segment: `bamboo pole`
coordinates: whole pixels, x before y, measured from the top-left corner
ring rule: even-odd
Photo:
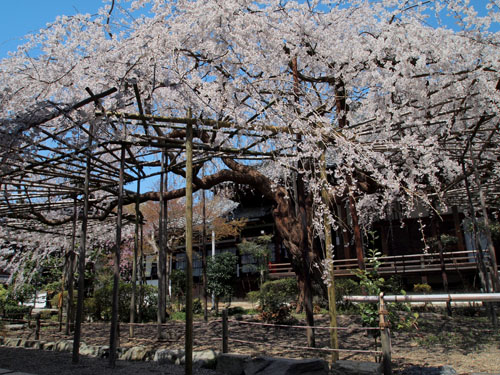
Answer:
[[[118,325],[119,314],[118,310],[119,298],[120,265],[121,230],[122,225],[123,203],[124,168],[125,160],[125,147],[122,147],[120,159],[120,175],[118,193],[117,220],[116,223],[116,240],[114,256],[113,296],[112,301],[112,313],[110,335],[110,343],[109,366],[113,369],[115,366],[115,362],[117,358],[117,347],[119,330]]]
[[[207,281],[208,283],[207,274],[207,257],[206,234],[206,196],[205,191],[206,190],[202,189],[202,219],[203,223],[202,232],[202,273],[203,289],[204,311],[204,321],[207,322],[208,320],[208,302]]]
[[[229,329],[228,331],[228,309],[224,308],[222,312],[222,353],[228,353]]]
[[[78,215],[77,200],[75,195],[74,200],[73,214],[74,216],[72,226],[72,235],[71,252],[69,256],[69,263],[68,276],[67,280],[68,288],[66,316],[66,321],[65,334],[68,335],[70,334],[73,313],[74,283],[74,272],[76,255],[75,251],[76,239],[76,230]]]
[[[79,348],[81,336],[81,326],[83,315],[84,289],[85,277],[85,264],[86,250],[89,202],[89,188],[91,176],[91,148],[93,140],[93,135],[94,129],[92,121],[90,125],[87,152],[85,179],[83,196],[84,194],[84,209],[82,221],[80,242],[79,261],[78,297],[77,302],[77,307],[75,321],[75,327],[73,344],[72,361],[75,364],[79,362]]]
[[[446,301],[455,302],[495,302],[500,301],[500,293],[465,293],[461,294],[436,294],[414,295],[384,295],[384,301],[387,302],[403,303],[420,302],[448,302]],[[359,295],[357,296],[345,296],[342,298],[346,301],[364,303],[375,303],[379,302],[379,296],[367,296]]]
[[[159,277],[158,282],[158,303],[157,320],[158,324],[157,329],[157,338],[160,340],[164,339],[162,325],[166,320],[166,292],[165,288],[166,282],[166,244],[164,243],[165,217],[165,207],[163,203],[164,199],[165,163],[164,153],[162,151],[161,158],[160,191],[159,202],[160,215],[159,216],[159,227],[158,272]]]
[[[392,373],[391,345],[390,333],[389,322],[385,320],[388,313],[385,307],[384,297],[384,293],[380,293],[379,298],[379,324],[381,336],[382,356],[383,371],[384,375],[391,375]]]
[[[323,182],[323,186],[321,191],[323,203],[325,206],[325,212],[323,216],[325,237],[325,259],[329,261],[333,259],[332,245],[331,224],[328,215],[328,210],[330,207],[330,200],[328,196],[327,186],[326,161],[325,153],[323,152],[321,156],[321,178]],[[331,330],[330,331],[330,345],[332,349],[339,349],[338,341],[337,324],[336,297],[335,294],[335,278],[333,262],[327,262],[328,272],[329,278],[327,286],[330,323]],[[338,352],[334,351],[331,357],[332,362],[335,362],[339,360],[339,356]]]
[[[186,322],[185,345],[185,371],[186,375],[192,375],[192,363],[193,341],[193,312],[192,308],[193,300],[192,289],[193,285],[192,274],[192,261],[193,257],[192,250],[192,238],[193,232],[192,223],[193,211],[192,182],[193,178],[192,161],[192,145],[193,133],[192,124],[188,123],[186,126]]]
[[[472,200],[472,196],[467,174],[466,172],[464,159],[462,159],[462,169],[463,171],[468,203],[473,225],[473,233],[474,243],[477,251],[478,259],[478,266],[480,279],[484,289],[487,293],[491,292],[491,281],[488,277],[487,269],[485,263],[483,251],[480,245],[478,234],[478,224],[475,215],[475,211],[474,206]],[[493,304],[487,304],[487,309],[489,313],[493,326],[497,329],[498,323],[495,308]]]
[[[349,206],[351,217],[355,243],[356,254],[358,262],[358,267],[363,270],[365,269],[365,264],[363,250],[362,240],[361,233],[355,201],[353,194],[349,191],[348,198]]]
[[[130,338],[134,337],[134,328],[133,323],[135,323],[136,317],[136,310],[137,302],[136,304],[137,281],[137,268],[139,241],[139,231],[140,209],[139,195],[140,193],[140,183],[141,179],[139,178],[137,181],[137,192],[135,206],[135,213],[136,219],[135,224],[134,247],[133,259],[132,270],[132,285],[130,307],[130,315],[129,336]]]
[[[458,240],[457,246],[459,251],[465,251],[464,239],[463,237],[462,228],[461,228],[459,215],[458,208],[455,204],[454,206],[453,204],[452,209],[453,218],[455,233]]]
[[[490,267],[493,281],[492,283],[493,291],[497,292],[500,291],[500,283],[495,249],[492,238],[485,196],[482,185],[477,165],[476,159],[471,146],[469,149],[475,178],[475,182],[478,189],[484,224],[490,258]]]

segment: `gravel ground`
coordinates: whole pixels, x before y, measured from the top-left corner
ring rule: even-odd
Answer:
[[[420,316],[417,327],[407,331],[392,331],[392,358],[396,374],[439,374],[438,370],[447,365],[455,369],[458,374],[471,374],[475,373],[500,374],[500,332],[494,329],[485,317],[456,315],[450,318],[443,314],[423,312]],[[37,374],[114,374],[119,370],[121,374],[184,374],[184,368],[179,366],[160,366],[155,362],[117,362],[117,369],[107,368],[107,360],[83,357],[81,363],[75,366],[71,364],[71,355],[67,353],[0,347],[0,367]],[[292,358],[327,358],[327,353],[300,349],[306,346],[304,330],[266,327],[252,324],[254,317],[246,316],[242,322],[230,321],[230,351],[234,353]],[[182,349],[184,345],[184,322],[171,321],[163,328],[168,337],[162,343],[156,340],[156,325],[136,326],[135,339],[129,339],[126,325],[122,326],[120,346],[124,348],[132,346],[143,345],[156,349]],[[375,349],[373,339],[354,327],[360,325],[359,317],[343,315],[338,318],[339,326],[350,328],[339,332],[340,347],[370,350]],[[196,321],[194,327],[194,350],[220,350],[221,324],[216,319],[206,323]],[[84,325],[82,340],[89,345],[109,345],[109,323],[90,323]],[[72,336],[66,336],[57,331],[57,327],[44,327],[41,333],[42,341],[72,340]],[[33,329],[9,332],[0,330],[0,335],[33,339]],[[319,347],[327,347],[329,343],[328,330],[317,329],[316,342]],[[374,362],[374,356],[341,354],[341,359],[347,359]],[[328,316],[316,316],[317,326],[328,326]],[[212,371],[200,369],[197,374],[217,374]],[[233,338],[244,342],[234,342]]]
[[[39,375],[69,374],[74,375],[135,375],[139,374],[144,375],[152,374],[159,375],[167,374],[176,375],[186,374],[183,366],[171,365],[159,365],[155,362],[143,362],[117,361],[115,368],[109,368],[107,360],[81,356],[80,362],[76,365],[72,364],[70,353],[46,351],[31,349],[0,347],[0,368],[24,372]],[[220,373],[212,370],[197,368],[193,368],[193,374],[200,375],[220,375]]]

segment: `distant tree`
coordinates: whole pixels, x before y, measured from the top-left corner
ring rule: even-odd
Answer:
[[[235,254],[228,252],[218,254],[213,258],[208,259],[207,266],[207,271],[208,281],[207,286],[208,292],[214,294],[215,298],[215,305],[216,313],[218,313],[218,304],[221,297],[231,297],[233,293],[233,286],[236,275],[237,256]]]
[[[270,235],[261,235],[252,241],[248,241],[244,239],[241,243],[237,245],[241,253],[250,255],[255,259],[255,264],[250,264],[246,266],[250,268],[247,270],[251,272],[253,271],[258,272],[260,276],[259,281],[259,288],[266,281],[269,269],[269,263],[271,254],[271,250],[269,246],[270,245],[272,236]]]

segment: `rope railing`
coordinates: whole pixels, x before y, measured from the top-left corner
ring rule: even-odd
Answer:
[[[385,324],[384,317],[386,313],[382,297],[380,296],[381,303],[380,318],[380,322],[379,327],[375,327],[353,326],[349,327],[327,326],[288,325],[245,321],[228,318],[228,313],[227,309],[223,310],[222,321],[222,353],[229,353],[229,342],[254,346],[255,345],[274,348],[275,344],[262,341],[258,342],[238,339],[239,338],[230,337],[229,332],[229,323],[240,325],[257,326],[274,328],[328,330],[328,331],[335,330],[352,331],[356,330],[369,331],[380,331],[382,338],[385,334],[388,338],[388,326]],[[384,375],[392,374],[392,370],[390,366],[390,341],[385,340],[381,340],[382,346],[382,350],[375,350],[340,348],[336,347],[328,348],[323,347],[319,348],[315,347],[280,344],[280,348],[284,349],[333,353],[348,353],[374,355],[385,360],[389,360],[389,365],[384,364]]]
[[[383,351],[372,350],[350,349],[343,349],[321,348],[303,346],[285,345],[280,345],[281,348],[297,350],[301,350],[320,351],[332,353],[333,352],[339,352],[352,353],[381,355]],[[265,346],[273,347],[274,344],[264,342],[260,343],[231,338],[230,341],[235,342],[253,345],[254,344]]]
[[[227,321],[239,324],[255,325],[262,326],[266,326],[278,328],[288,328],[309,329],[307,328],[315,329],[338,330],[379,330],[379,328],[375,327],[354,326],[346,327],[317,326],[293,325],[276,324],[268,323],[252,322],[230,319]]]

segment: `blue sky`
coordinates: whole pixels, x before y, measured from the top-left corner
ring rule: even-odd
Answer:
[[[23,36],[30,33],[36,32],[50,22],[54,21],[58,15],[73,15],[77,13],[86,13],[95,14],[100,7],[104,5],[103,0],[0,0],[0,58],[7,57],[7,53],[16,49],[18,45],[23,44]],[[475,5],[479,4],[484,5],[487,0],[471,0],[471,4]]]
[[[79,13],[86,13],[95,14],[102,5],[104,5],[103,0],[0,0],[0,58],[7,57],[7,53],[16,49],[18,45],[23,44],[23,36],[37,31],[45,27],[47,23],[54,21],[57,16],[62,15],[73,15]]]

